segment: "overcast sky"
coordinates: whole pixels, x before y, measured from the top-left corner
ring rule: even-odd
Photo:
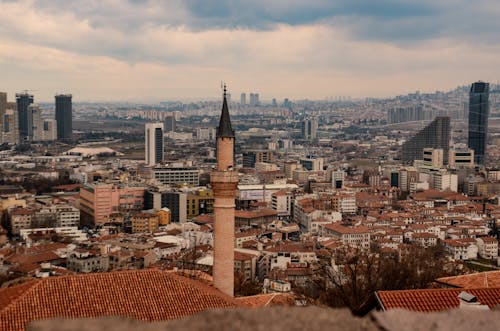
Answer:
[[[14,93],[26,89],[32,89],[37,101],[52,101],[54,93],[65,92],[73,93],[75,101],[137,101],[216,97],[220,96],[220,80],[226,81],[232,96],[238,98],[242,91],[260,93],[262,99],[303,98],[322,99],[328,96],[375,97],[392,96],[420,90],[426,92],[446,90],[478,80],[497,82],[500,78],[500,0],[201,0],[0,0],[0,91],[7,91],[11,101]]]

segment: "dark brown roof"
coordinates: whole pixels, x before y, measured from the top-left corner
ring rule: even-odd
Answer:
[[[221,115],[218,128],[217,127],[217,132],[216,136],[219,138],[234,138],[234,133],[232,129],[228,108],[226,96],[226,90],[224,86],[224,90],[223,103]]]
[[[399,308],[414,311],[428,312],[435,311],[440,311],[458,308],[460,302],[458,296],[464,289],[421,289],[417,290],[381,291],[376,292],[379,301],[382,305],[384,310],[396,309]],[[465,291],[475,296],[480,304],[484,305],[488,305],[490,309],[500,304],[500,288],[481,288],[477,289],[466,289]]]
[[[87,318],[105,316],[122,316],[147,321],[170,320],[194,314],[207,309],[236,307],[241,305],[232,298],[200,282],[183,277],[170,272],[148,269],[78,275],[73,275],[47,278],[0,290],[0,330],[6,331],[23,330],[30,321],[56,317],[69,318]]]

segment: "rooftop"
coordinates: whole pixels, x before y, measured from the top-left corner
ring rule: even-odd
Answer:
[[[167,320],[179,318],[197,313],[206,309],[238,307],[240,304],[230,297],[200,282],[189,279],[170,272],[150,269],[66,276],[45,278],[9,288],[0,289],[0,329],[5,331],[18,330],[24,330],[29,321],[58,317],[67,318],[84,318],[118,315],[135,319],[149,321]]]

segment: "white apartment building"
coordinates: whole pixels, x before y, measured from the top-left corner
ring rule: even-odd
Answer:
[[[164,148],[163,143],[164,139],[163,135],[164,127],[163,123],[157,122],[159,123],[145,123],[145,161],[146,165],[153,166],[158,163],[163,162],[164,158]]]
[[[341,240],[345,245],[349,245],[359,247],[367,250],[370,246],[370,234],[367,228],[362,226],[354,227],[346,227],[336,223],[332,224],[327,224],[323,226],[321,231],[323,236],[330,236]]]
[[[278,217],[290,217],[292,212],[293,200],[293,194],[290,192],[285,190],[281,190],[276,192],[272,193],[271,198],[272,209],[276,210],[278,213]]]
[[[480,256],[485,259],[497,259],[498,257],[498,240],[494,238],[490,237],[481,237],[476,239],[476,241],[479,251],[478,250],[479,256]]]

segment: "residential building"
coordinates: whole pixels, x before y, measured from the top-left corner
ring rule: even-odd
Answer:
[[[160,226],[167,225],[171,223],[171,213],[170,209],[164,207],[159,210],[158,210],[156,214],[158,218],[158,225]]]
[[[216,135],[216,131],[214,127],[204,128],[199,127],[197,128],[196,129],[196,136],[197,140],[207,141],[211,141],[215,140]]]
[[[201,214],[209,214],[213,213],[214,199],[213,191],[206,189],[197,189],[199,190],[188,192],[186,199],[186,203],[187,217],[190,219],[195,217]]]
[[[152,209],[159,210],[166,207],[170,210],[171,214],[171,222],[185,222],[188,220],[187,213],[187,193],[185,192],[171,190],[161,191],[147,190],[144,194],[144,208],[147,210]]]
[[[19,234],[21,229],[30,229],[32,226],[32,219],[34,212],[33,210],[25,208],[15,208],[10,211],[10,224],[11,232],[16,235]]]
[[[246,253],[239,251],[234,251],[234,270],[237,275],[241,277],[244,282],[250,281],[254,281],[256,277],[256,268],[258,255]]]
[[[300,159],[300,163],[304,169],[311,171],[322,171],[323,169],[323,165],[324,161],[323,158],[320,158],[312,156],[307,156],[306,158],[302,158]]]
[[[159,226],[159,222],[158,217],[155,213],[145,212],[133,213],[131,218],[132,228],[132,233],[152,233],[157,230]]]
[[[449,152],[449,166],[453,168],[470,168],[474,167],[474,150],[469,148],[452,148]]]
[[[339,212],[343,214],[352,214],[356,213],[357,209],[356,200],[356,196],[353,194],[346,193],[342,193],[342,194],[333,195],[331,198],[332,204],[332,209]]]
[[[479,256],[485,259],[497,259],[498,257],[498,241],[496,238],[490,237],[481,237],[476,239],[476,242],[479,250],[478,252]]]
[[[91,251],[82,250],[78,250],[71,253],[67,258],[66,264],[68,269],[72,271],[80,273],[84,273],[105,272],[109,270],[109,260],[108,256],[102,256],[96,253]]]
[[[155,167],[153,170],[154,174],[154,178],[160,183],[164,185],[169,185],[173,186],[178,185],[184,185],[199,186],[199,176],[200,172],[198,168],[194,167],[181,167],[169,166],[167,167]]]
[[[272,193],[271,198],[271,205],[274,210],[278,212],[278,217],[282,219],[286,219],[292,217],[292,209],[294,200],[292,192],[285,190],[282,190]]]
[[[429,148],[424,148],[423,151],[423,160],[426,165],[438,168],[442,167],[444,163],[443,149]]]
[[[171,132],[175,132],[176,130],[176,119],[175,114],[167,114],[169,115],[165,116],[164,123],[164,130],[166,133]]]
[[[256,163],[271,163],[274,161],[273,152],[268,150],[251,150],[253,151],[249,151],[243,152],[243,167],[254,168]]]
[[[331,173],[332,183],[332,187],[336,189],[340,189],[344,187],[344,180],[346,175],[345,171],[341,170],[333,170]]]
[[[77,208],[68,204],[63,204],[59,205],[55,205],[54,209],[56,217],[56,227],[78,227],[80,224],[80,210]]]
[[[327,224],[323,225],[321,231],[323,236],[329,236],[340,239],[345,245],[350,245],[366,249],[370,248],[370,234],[369,230],[365,227],[361,226],[353,227],[348,227],[335,223],[331,224]]]
[[[302,138],[305,140],[312,140],[317,139],[318,119],[316,118],[305,118],[302,122],[301,128]]]
[[[145,188],[142,186],[136,186],[117,183],[95,183],[93,184],[87,184],[81,187],[80,192],[80,210],[91,217],[95,224],[104,224],[110,214],[117,212],[129,213],[143,210],[144,194]]]

